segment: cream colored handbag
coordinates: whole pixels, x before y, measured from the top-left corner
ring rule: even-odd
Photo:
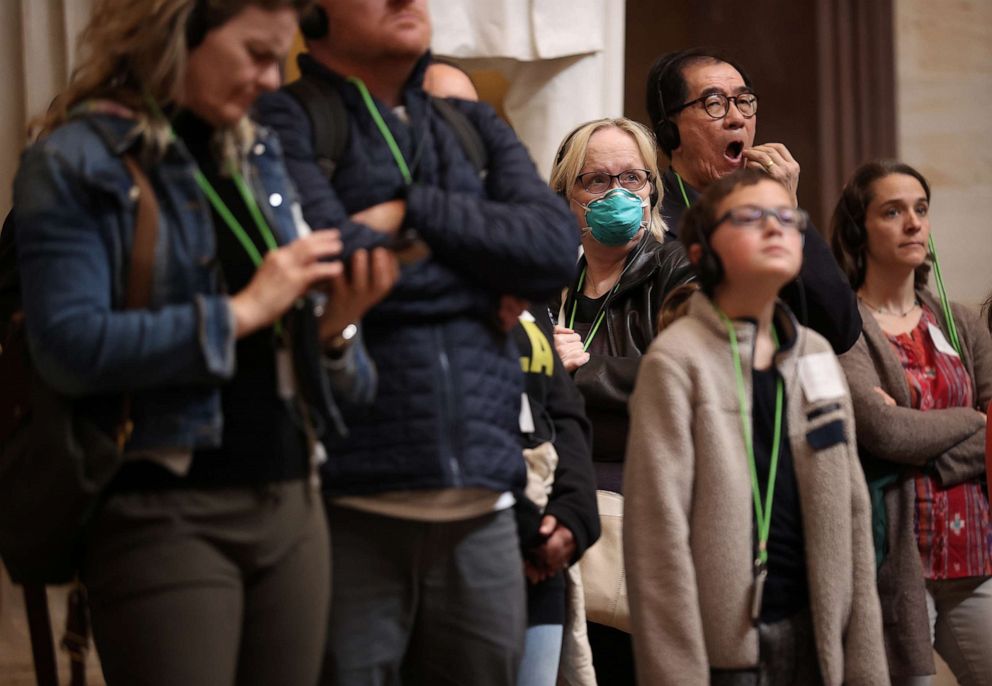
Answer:
[[[586,616],[591,621],[630,633],[630,618],[622,544],[623,508],[623,496],[615,492],[598,490],[597,497],[602,533],[597,542],[586,551],[579,562],[584,592]]]

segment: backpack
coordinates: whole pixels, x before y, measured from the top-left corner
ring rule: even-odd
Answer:
[[[284,88],[300,102],[307,114],[313,134],[313,142],[318,164],[328,180],[332,180],[337,167],[347,148],[349,129],[349,116],[340,93],[333,85],[323,79],[305,74]],[[480,176],[486,173],[488,166],[488,153],[484,142],[474,124],[448,100],[430,96],[431,104],[451,128],[476,171]]]
[[[76,411],[77,402],[54,389],[39,376],[29,353],[21,302],[14,233],[17,229],[10,214],[0,235],[0,384],[0,556],[15,583],[66,583],[75,577],[84,529],[102,500],[103,492],[121,464],[124,445],[130,433],[130,403],[127,395],[122,398],[119,417],[112,434]],[[149,302],[158,226],[158,203],[149,180],[135,158],[126,154],[122,158],[138,190],[133,251],[130,257],[125,308],[144,308]]]

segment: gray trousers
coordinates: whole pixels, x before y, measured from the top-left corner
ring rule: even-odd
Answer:
[[[513,686],[522,654],[526,620],[524,576],[513,511],[507,510],[463,521],[437,523],[397,519],[328,504],[333,560],[332,610],[323,683],[338,686],[392,686],[422,684],[434,686]]]
[[[971,577],[962,579],[927,581],[927,601],[932,641],[936,650],[947,663],[961,686],[984,686],[992,683],[992,577]],[[928,686],[936,681],[934,676],[893,678],[893,683],[902,686]]]
[[[318,681],[327,623],[329,591],[329,552],[322,498],[303,481],[296,481],[256,489],[180,490],[125,493],[112,496],[97,517],[87,542],[83,579],[88,587],[94,636],[108,686],[188,686],[267,685],[310,686]]]
[[[791,617],[769,624],[759,624],[759,653],[760,667],[752,670],[711,670],[711,686],[822,686],[823,682],[820,670],[810,612],[805,610]]]

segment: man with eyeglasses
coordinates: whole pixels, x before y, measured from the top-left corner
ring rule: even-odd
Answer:
[[[647,108],[659,147],[670,160],[670,166],[662,177],[663,195],[661,213],[667,225],[666,240],[676,240],[679,221],[683,213],[713,181],[746,166],[760,169],[786,186],[796,205],[800,166],[784,144],[776,143],[754,144],[758,105],[758,96],[748,75],[739,64],[715,50],[706,48],[693,48],[663,55],[656,60],[649,73],[647,83]],[[804,245],[803,266],[798,279],[781,291],[781,296],[803,323],[827,338],[836,353],[841,354],[854,345],[861,333],[861,321],[855,296],[840,271],[824,239],[814,227],[810,227]]]

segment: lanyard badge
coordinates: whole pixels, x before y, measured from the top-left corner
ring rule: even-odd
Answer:
[[[760,617],[765,583],[767,578],[768,542],[781,441],[781,434],[784,390],[781,377],[776,378],[776,399],[773,438],[767,488],[763,503],[758,477],[751,430],[747,409],[747,402],[738,342],[733,324],[727,316],[717,310],[727,329],[733,358],[743,439],[747,456],[752,489],[755,518],[758,534],[758,546],[757,555],[754,561],[754,579],[752,593],[751,618],[756,623]],[[772,334],[777,348],[779,342],[773,326]]]

